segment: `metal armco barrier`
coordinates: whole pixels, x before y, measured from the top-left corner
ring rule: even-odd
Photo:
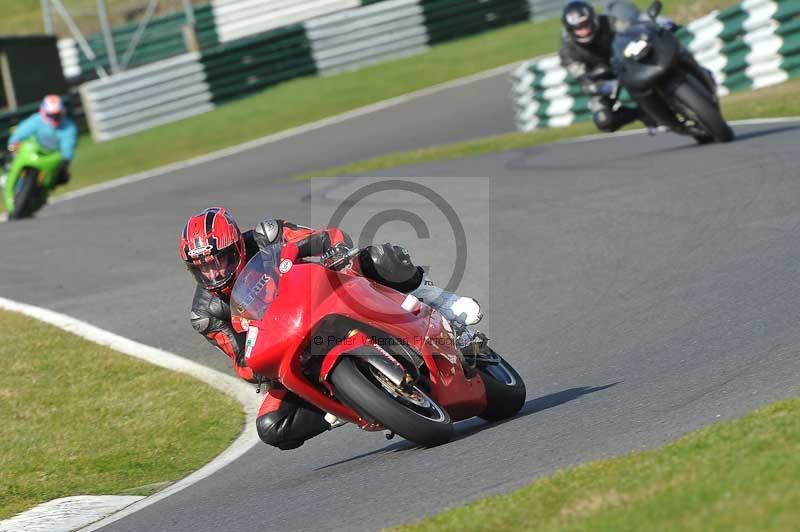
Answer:
[[[103,80],[92,81],[81,86],[81,96],[86,117],[95,141],[103,141],[212,110],[211,93],[199,54],[193,53],[176,57],[122,73]]]
[[[360,6],[361,0],[212,0],[211,4],[220,42],[226,42],[254,35],[282,27],[294,24],[331,13]]]
[[[721,95],[734,91],[750,90],[776,84],[800,75],[800,0],[746,0],[740,4],[705,16],[690,23],[678,33],[681,42],[693,52],[699,63],[710,70],[718,81]],[[563,69],[557,55],[521,65],[512,75],[512,97],[514,101],[517,128],[521,131],[530,131],[538,128],[566,126],[579,121],[591,119],[587,101],[576,81]]]
[[[317,70],[312,54],[312,50],[303,25],[297,24],[251,38],[238,40],[203,53],[201,60],[210,88],[213,102],[218,103],[241,97],[293,78],[316,74]]]
[[[560,17],[563,9],[569,0],[529,0],[530,19],[537,21],[546,20]]]
[[[215,103],[245,96],[253,92],[292,78],[320,73],[330,74],[426,50],[428,45],[466,36],[527,19],[529,15],[527,0],[386,0],[361,7],[347,10],[247,38],[234,41],[204,52],[202,59]]]
[[[358,0],[356,8],[342,10],[344,2],[302,2],[303,11],[296,9],[301,3],[296,0],[287,0],[266,4],[249,0],[215,0],[212,4],[216,18],[222,8],[257,9],[267,17],[250,28],[263,28],[278,20],[285,22],[289,16],[306,16],[318,9],[329,9],[335,12],[303,22],[204,48],[199,56],[190,54],[162,61],[111,77],[103,82],[95,81],[84,85],[83,89],[90,126],[95,140],[105,140],[210,110],[217,104],[243,97],[290,79],[317,74],[327,75],[425,51],[432,44],[459,38],[529,19],[532,0]],[[216,25],[215,36],[222,42],[233,34]],[[188,73],[184,80],[174,76],[177,71]],[[195,89],[190,83],[199,83]]]
[[[135,48],[128,66],[132,67],[145,65],[164,59],[187,53],[182,27],[187,23],[184,13],[174,13],[155,17],[148,23]],[[94,77],[95,67],[100,66],[108,70],[109,62],[102,34],[97,33],[87,36],[87,41],[96,57],[92,59],[87,58],[77,45],[73,39],[62,39],[59,43],[59,47],[64,74],[67,79]],[[194,9],[196,36],[201,47],[212,47],[219,43],[211,6],[205,5]],[[135,37],[139,23],[131,23],[113,28],[112,34],[115,48],[121,55],[126,51]]]
[[[428,38],[422,9],[417,0],[389,0],[358,9],[349,10],[310,21],[305,24],[306,31],[312,46],[314,60],[320,73],[326,75],[357,68],[378,62],[418,53],[427,49]]]
[[[528,20],[530,16],[528,0],[420,0],[425,17],[429,44],[438,43],[471,35],[517,22]]]
[[[280,28],[308,22],[310,29],[318,27],[320,17],[346,12],[345,18],[350,18],[352,9],[384,3],[392,4],[392,0],[211,0],[210,4],[194,8],[195,30],[200,48],[207,51],[219,44],[252,37]],[[426,29],[430,38],[425,43],[438,42],[526,19],[539,20],[557,17],[567,0],[410,0],[410,4],[418,5],[425,11]],[[186,22],[184,13],[173,13],[155,17],[148,23],[131,57],[129,66],[140,66],[187,52],[182,28]],[[59,42],[63,69],[66,79],[94,79],[96,66],[108,70],[109,64],[102,35],[98,33],[88,36],[88,44],[95,56],[89,59],[70,37]],[[113,28],[112,35],[117,52],[126,51],[138,29],[137,22]],[[409,54],[414,45],[399,46],[399,36],[391,43],[376,43],[379,49],[374,56],[374,61]],[[324,72],[335,72],[336,67],[329,68],[324,59],[319,69]],[[346,68],[357,67],[360,61],[354,58],[353,66]]]

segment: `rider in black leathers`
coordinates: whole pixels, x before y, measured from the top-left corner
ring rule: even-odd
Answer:
[[[612,46],[615,34],[611,19],[605,15],[597,15],[593,7],[585,1],[573,1],[566,5],[562,17],[563,30],[562,44],[559,54],[562,63],[569,73],[576,78],[585,94],[590,97],[589,105],[595,123],[599,129],[605,132],[613,132],[639,118],[640,114],[637,108],[618,105],[616,99],[615,75],[611,66],[612,54]]]
[[[656,126],[652,119],[635,106],[625,107],[617,100],[618,92],[615,73],[612,66],[613,52],[613,42],[617,31],[621,31],[637,20],[646,20],[635,5],[625,0],[611,0],[606,7],[606,14],[598,15],[589,3],[579,0],[571,2],[565,6],[562,17],[563,31],[562,44],[559,54],[562,64],[571,75],[576,78],[585,94],[590,97],[589,105],[595,123],[602,132],[613,132],[638,119],[643,121],[651,130]],[[716,83],[712,74],[698,63],[691,52],[683,48],[679,51],[681,63],[707,85],[712,92],[716,92]],[[665,17],[658,17],[657,23],[668,31],[676,32],[680,27]]]

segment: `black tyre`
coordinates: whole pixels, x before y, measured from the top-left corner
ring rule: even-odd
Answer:
[[[674,96],[691,118],[697,121],[714,140],[725,143],[734,140],[734,132],[725,120],[713,97],[703,85],[702,83],[689,75],[684,82],[675,89]],[[708,138],[704,136],[696,138],[699,143],[704,143]]]
[[[402,390],[395,386],[367,363],[359,362],[357,358],[345,356],[339,361],[330,377],[337,396],[341,401],[355,410],[362,416],[377,422],[410,441],[425,446],[434,446],[446,443],[453,437],[453,426],[449,415],[422,390],[416,386],[407,390]]]
[[[704,145],[709,144],[715,142],[715,140],[713,136],[707,135],[693,135],[693,137],[699,146],[700,145]]]
[[[485,386],[487,395],[487,407],[480,417],[489,421],[495,421],[511,417],[520,411],[525,404],[526,396],[526,389],[522,378],[514,368],[493,350],[489,349],[489,353],[482,359],[494,362],[489,364],[482,364],[478,369]]]
[[[14,212],[9,214],[9,219],[19,219],[27,217],[32,214],[35,206],[37,191],[36,173],[28,170],[23,170],[15,184],[14,199]]]

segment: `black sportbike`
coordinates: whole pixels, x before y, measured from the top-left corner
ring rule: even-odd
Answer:
[[[665,126],[676,133],[693,136],[699,144],[714,142],[730,142],[734,137],[734,133],[722,115],[716,93],[717,87],[712,75],[698,64],[690,52],[682,46],[672,31],[659,25],[656,21],[662,7],[661,1],[654,1],[647,11],[650,20],[630,20],[618,31],[613,44],[613,63],[620,85],[625,87],[639,106],[657,125]]]

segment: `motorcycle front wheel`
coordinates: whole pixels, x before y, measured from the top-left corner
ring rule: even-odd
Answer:
[[[448,414],[417,385],[399,387],[369,364],[359,361],[357,357],[344,356],[337,364],[330,377],[336,395],[343,403],[352,408],[363,417],[377,422],[408,440],[420,445],[431,447],[449,442],[453,434],[452,422]]]
[[[32,214],[33,207],[37,191],[36,172],[27,170],[23,170],[14,187],[14,209],[12,213],[9,213],[9,219],[19,219],[27,217]]]
[[[479,416],[488,421],[496,421],[511,417],[520,411],[525,404],[526,396],[526,388],[522,378],[519,374],[505,359],[489,348],[485,348],[489,351],[481,357],[478,369],[486,389],[487,401],[487,407]]]
[[[684,112],[697,122],[707,132],[708,136],[695,137],[698,143],[705,144],[711,139],[724,143],[731,142],[734,138],[734,132],[725,120],[719,108],[715,103],[713,97],[700,82],[690,75],[675,90],[674,95]]]

